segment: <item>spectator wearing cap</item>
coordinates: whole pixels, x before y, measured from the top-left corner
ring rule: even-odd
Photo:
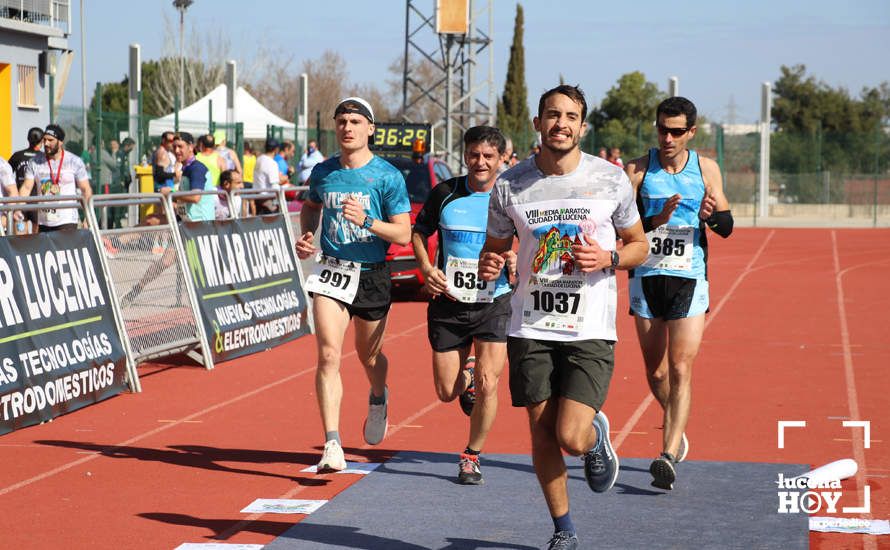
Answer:
[[[192,135],[186,132],[180,132],[174,140],[174,151],[178,164],[182,167],[176,171],[175,179],[181,191],[195,191],[212,190],[216,188],[210,172],[205,164],[199,161],[195,153],[195,141]],[[215,219],[215,196],[210,194],[196,194],[176,197],[174,201],[185,206],[185,214],[190,221],[210,221]],[[162,192],[169,193],[169,188],[164,188]]]
[[[21,189],[25,179],[25,172],[26,164],[36,156],[39,152],[42,144],[43,136],[43,129],[35,127],[29,129],[27,136],[28,147],[14,153],[9,160],[9,164],[14,173],[17,189]],[[38,215],[37,211],[29,211],[25,213],[25,220],[30,221],[32,233],[37,231]],[[37,196],[37,190],[36,186],[31,189],[30,196]]]
[[[280,144],[275,138],[270,138],[266,140],[263,154],[257,156],[253,183],[254,189],[278,189],[280,186],[289,183],[286,175],[280,173],[278,165],[274,158],[280,149]],[[277,207],[274,200],[258,200],[256,203],[256,211],[257,215],[263,215],[277,212]]]
[[[227,142],[227,136],[225,130],[218,129],[213,132],[213,136],[216,144],[216,151],[225,164],[225,170],[234,170],[240,173],[243,173],[241,163],[238,158],[236,152],[226,146]]]
[[[89,175],[81,158],[73,154],[67,154],[64,147],[65,133],[61,127],[51,123],[45,128],[43,138],[43,151],[39,153],[26,164],[24,181],[20,192],[21,196],[28,196],[36,184],[40,196],[76,195],[78,190],[86,201],[93,195]],[[51,204],[39,211],[38,222],[40,232],[44,232],[77,228],[79,217],[78,208],[55,208]]]

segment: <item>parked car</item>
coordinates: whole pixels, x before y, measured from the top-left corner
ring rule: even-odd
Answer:
[[[432,188],[440,182],[450,179],[453,175],[450,169],[442,160],[426,155],[419,159],[402,156],[385,158],[404,174],[409,198],[411,205],[410,220],[413,227],[417,215],[428,197]],[[390,262],[393,286],[412,287],[421,287],[425,281],[417,262],[413,245],[410,241],[406,246],[391,244],[385,259]],[[434,258],[438,247],[438,235],[434,234],[429,238],[428,247],[430,258]]]

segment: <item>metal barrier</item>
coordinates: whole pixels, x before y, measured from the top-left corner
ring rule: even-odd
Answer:
[[[100,264],[104,273],[110,273],[106,256],[103,252],[104,244],[98,229],[98,223],[93,209],[92,200],[88,202],[80,196],[57,195],[53,196],[23,197],[6,197],[0,198],[0,212],[31,211],[37,211],[48,208],[47,204],[56,209],[78,209],[83,211],[89,229],[98,252]],[[125,355],[127,376],[131,391],[140,392],[141,386],[135,366],[134,355],[126,332],[119,298],[114,284],[107,284],[108,290],[111,301],[110,305],[114,316],[114,323],[120,335]],[[11,229],[12,216],[7,216]]]
[[[160,193],[94,195],[90,201],[90,208],[119,207],[150,204],[159,206],[162,215],[156,217],[157,223],[119,229],[99,230],[108,273],[116,291],[121,297],[119,301],[127,339],[130,343],[134,361],[140,362],[181,353],[185,353],[209,369],[213,369],[213,361],[195,297],[175,223],[175,217],[167,214],[172,211],[169,201]]]

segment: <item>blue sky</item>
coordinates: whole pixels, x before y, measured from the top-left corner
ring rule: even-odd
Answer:
[[[528,0],[524,2],[525,18],[526,79],[532,104],[541,92],[557,84],[561,73],[567,82],[581,84],[591,104],[597,104],[623,73],[638,70],[664,90],[671,75],[679,77],[681,94],[692,99],[710,120],[728,122],[730,98],[735,102],[735,122],[752,122],[758,117],[761,82],[777,80],[781,65],[806,64],[807,72],[832,86],[844,86],[856,97],[863,86],[875,86],[890,78],[890,0],[851,0],[845,4],[823,0],[749,0],[745,2],[695,1],[656,2],[648,0],[618,3],[566,0]],[[317,58],[324,50],[333,49],[346,58],[351,82],[379,84],[393,77],[386,69],[404,50],[405,4],[402,0],[285,2],[218,0],[196,0],[187,13],[185,26],[203,33],[225,31],[244,60],[252,59],[258,47],[294,55],[296,71],[304,58]],[[176,30],[179,18],[170,0],[143,0],[136,2],[93,0],[86,3],[87,95],[91,95],[97,81],[119,81],[127,71],[128,44],[140,43],[144,60],[160,56],[165,32],[164,13]],[[502,92],[513,28],[516,1],[494,0],[495,94]],[[80,58],[77,54],[62,104],[79,106],[81,99]],[[72,0],[73,32],[68,43],[76,52],[80,51],[80,0]]]

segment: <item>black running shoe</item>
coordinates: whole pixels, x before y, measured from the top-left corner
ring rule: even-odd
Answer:
[[[459,402],[462,410],[467,416],[471,416],[476,399],[475,392],[475,380],[474,376],[475,372],[475,366],[476,360],[474,356],[469,356],[463,368],[468,371],[470,375],[470,384],[466,389],[459,397]]]
[[[609,437],[609,423],[605,414],[601,410],[594,418],[593,423],[597,436],[596,446],[584,455],[584,474],[589,487],[595,492],[602,493],[613,487],[617,479],[619,471],[619,459],[612,446]]]
[[[676,474],[674,466],[676,462],[675,458],[669,453],[663,453],[651,463],[649,470],[653,478],[652,485],[658,488],[671,491],[676,478]]]
[[[556,531],[548,543],[547,550],[577,550],[579,547],[579,540],[574,532],[564,531]]]
[[[462,453],[460,457],[459,466],[458,483],[465,485],[480,485],[484,483],[479,464],[479,456]]]

